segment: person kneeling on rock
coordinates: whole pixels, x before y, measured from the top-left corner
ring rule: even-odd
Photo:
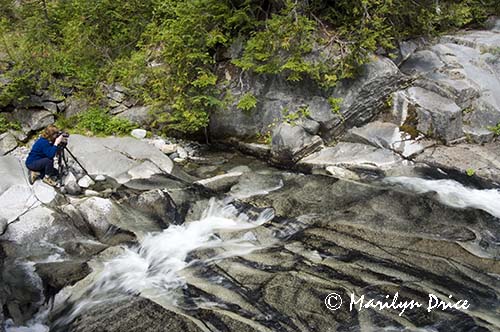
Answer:
[[[52,186],[57,186],[57,180],[58,172],[54,167],[54,158],[58,150],[58,146],[64,138],[57,127],[53,125],[49,125],[43,132],[38,140],[34,144],[26,160],[25,164],[29,171],[29,181],[31,185],[39,178],[44,182]]]

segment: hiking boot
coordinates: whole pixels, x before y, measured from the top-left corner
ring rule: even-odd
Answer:
[[[56,187],[58,183],[56,182],[58,181],[53,178],[48,176],[44,177],[42,181],[47,184],[51,186]]]
[[[30,170],[29,173],[29,178],[28,178],[30,185],[33,185],[35,181],[39,178],[40,174],[39,172],[33,171]]]

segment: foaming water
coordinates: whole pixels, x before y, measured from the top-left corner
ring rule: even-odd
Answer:
[[[466,187],[459,183],[453,180],[428,180],[419,178],[407,177],[390,177],[384,180],[385,183],[401,185],[419,194],[430,192],[435,192],[439,201],[446,205],[457,208],[473,208],[483,210],[500,219],[500,190],[495,189],[481,190]]]
[[[247,233],[235,238],[224,239],[216,235],[217,231],[232,232],[252,229],[274,218],[274,212],[271,208],[263,211],[256,218],[251,218],[243,213],[239,213],[233,205],[227,205],[212,199],[201,219],[184,225],[172,225],[162,232],[145,236],[137,246],[125,249],[124,253],[104,264],[104,268],[94,283],[88,287],[81,298],[75,301],[70,313],[57,321],[56,325],[63,326],[71,321],[82,311],[104,301],[114,301],[128,294],[137,294],[144,293],[153,294],[164,299],[171,296],[174,303],[173,291],[184,285],[184,280],[178,273],[188,266],[196,262],[207,263],[233,256],[242,255],[263,247],[254,243],[256,238]],[[218,253],[206,258],[198,260],[189,260],[188,256],[193,251],[206,248],[219,248]]]

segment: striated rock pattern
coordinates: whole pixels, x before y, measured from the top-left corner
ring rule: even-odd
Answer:
[[[327,177],[275,172],[270,170],[266,173],[252,173],[253,183],[259,178],[274,182],[280,176],[284,185],[264,193],[259,191],[240,197],[242,203],[233,203],[250,216],[271,205],[277,215],[272,221],[246,232],[245,237],[265,246],[259,250],[229,258],[214,258],[228,252],[222,249],[207,247],[191,252],[187,259],[192,263],[181,272],[185,285],[175,291],[175,296],[166,288],[164,298],[161,291],[141,294],[142,298],[96,306],[89,311],[80,314],[65,330],[70,331],[91,331],[108,328],[112,331],[125,331],[125,321],[133,331],[136,325],[149,332],[149,325],[163,331],[157,322],[164,322],[170,331],[374,331],[386,329],[397,331],[496,331],[499,327],[498,318],[500,283],[496,277],[500,272],[498,238],[498,217],[479,209],[450,207],[443,198],[435,199],[443,187],[431,181],[435,193],[419,194],[404,186],[386,182],[357,183],[337,180]],[[420,308],[378,310],[374,308],[360,306],[360,298],[365,305],[370,299],[391,302],[397,292],[397,303],[412,300],[423,304]],[[470,306],[467,310],[427,310],[430,294],[441,300],[467,300]],[[325,305],[325,298],[332,293],[338,294],[344,301],[338,310],[329,310]],[[219,230],[216,236],[220,239],[234,239],[238,235]],[[123,316],[138,317],[136,323]],[[351,297],[358,302],[351,305]]]

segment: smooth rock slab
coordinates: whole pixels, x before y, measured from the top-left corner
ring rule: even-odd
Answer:
[[[5,233],[2,237],[2,239],[12,241],[19,243],[29,243],[32,241],[39,241],[43,239],[45,235],[44,233],[48,231],[52,228],[54,220],[53,211],[43,206],[38,206],[38,207],[31,209],[20,217],[18,221],[10,223]]]
[[[435,167],[454,170],[466,174],[468,170],[474,170],[474,175],[482,178],[488,181],[495,181],[500,186],[500,145],[497,143],[490,143],[482,146],[470,144],[461,144],[449,147],[445,146],[438,146],[426,150],[416,158],[416,162],[421,162],[429,165]]]
[[[9,132],[7,132],[0,135],[0,155],[4,155],[15,149],[17,146],[17,142],[15,136]]]
[[[41,203],[48,204],[53,201],[57,194],[56,190],[51,186],[47,184],[42,181],[36,181],[33,186],[33,190],[36,197]]]
[[[20,161],[11,156],[0,157],[0,216],[5,219],[9,223],[15,220],[21,215],[30,209],[42,204],[37,199],[31,187],[28,183],[26,169]]]
[[[160,151],[153,146],[147,143],[131,137],[120,137],[94,138],[78,135],[72,135],[69,141],[69,148],[91,175],[99,174],[116,179],[118,183],[123,184],[135,179],[150,178],[152,174],[161,174],[165,173],[170,174],[173,168],[173,162]]]
[[[368,144],[380,148],[384,148],[392,150],[406,158],[409,158],[423,151],[426,147],[426,146],[413,139],[412,140],[410,135],[400,130],[398,126],[392,123],[375,121],[360,128],[352,128],[343,139],[347,141],[355,143]]]
[[[233,185],[237,183],[240,177],[244,173],[240,172],[232,172],[228,173],[201,180],[194,182],[215,191],[221,191],[225,189],[229,189]]]
[[[297,165],[312,169],[321,168],[325,168],[329,166],[333,166],[349,168],[357,168],[371,170],[382,170],[390,168],[402,162],[402,158],[395,154],[391,151],[386,149],[382,149],[358,143],[352,143],[342,142],[333,147],[328,147],[301,160]]]

